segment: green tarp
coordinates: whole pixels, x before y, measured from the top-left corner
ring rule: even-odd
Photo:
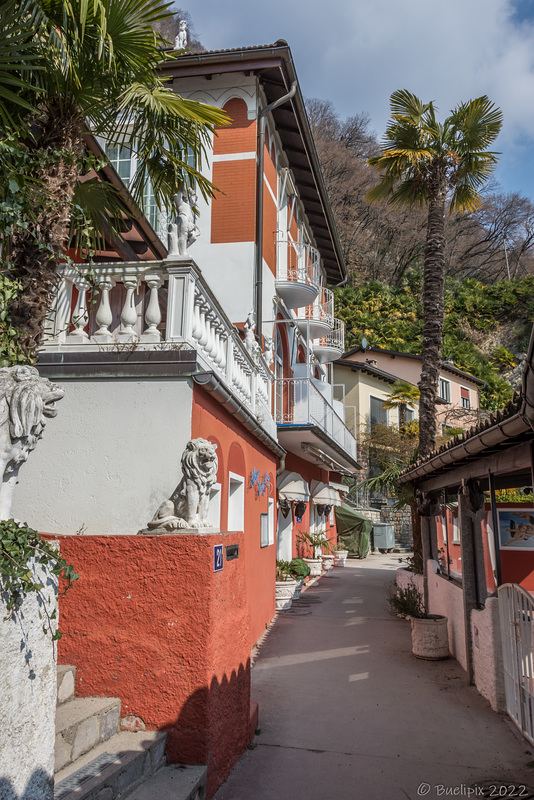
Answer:
[[[367,557],[370,547],[370,537],[373,525],[372,521],[356,511],[353,507],[346,503],[342,503],[341,506],[335,507],[335,512],[338,536],[338,543],[344,544],[350,556],[362,559]]]

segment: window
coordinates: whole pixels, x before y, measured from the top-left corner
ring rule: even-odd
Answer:
[[[413,421],[415,417],[415,413],[413,409],[407,408],[406,409],[406,423],[409,423]]]
[[[261,514],[260,519],[260,546],[263,547],[274,544],[274,500],[270,499],[268,501],[268,514]]]
[[[440,377],[439,382],[439,399],[445,402],[450,403],[451,394],[450,387],[450,381]]]
[[[127,188],[129,188],[137,167],[137,156],[129,148],[124,146],[110,145],[104,143],[104,150],[110,162],[117,172]],[[160,213],[159,209],[156,204],[151,184],[149,180],[146,185],[143,197],[144,203],[144,213],[154,230],[158,229]]]
[[[218,530],[220,530],[221,497],[221,484],[217,483],[212,485],[210,492],[208,516],[208,521],[211,527],[214,527]]]
[[[469,409],[471,408],[470,394],[470,390],[464,387],[460,387],[461,399],[461,404],[462,408]]]
[[[387,425],[388,423],[388,414],[387,410],[383,408],[384,399],[374,397],[370,397],[370,425],[371,431],[376,424]]]
[[[229,477],[228,521],[228,531],[240,531],[244,530],[244,477],[230,472]]]

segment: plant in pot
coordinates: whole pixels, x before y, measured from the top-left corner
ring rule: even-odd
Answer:
[[[310,568],[306,562],[301,558],[297,557],[292,560],[289,564],[290,575],[296,580],[297,584],[294,594],[293,599],[298,600],[300,596],[304,583],[306,577],[310,576]]]
[[[394,583],[388,588],[387,599],[391,613],[411,620],[412,652],[415,657],[426,660],[441,660],[449,657],[449,650],[447,616],[429,614],[426,610],[422,594],[414,583],[410,582],[405,588],[401,587]]]
[[[327,572],[333,568],[334,564],[334,551],[332,546],[330,542],[326,537],[326,532],[322,531],[323,540],[322,545],[323,552],[321,556],[323,568]]]
[[[291,606],[293,597],[297,586],[297,582],[291,574],[290,567],[290,562],[281,560],[276,560],[276,610],[288,610]]]
[[[321,531],[311,532],[307,530],[299,530],[297,536],[297,544],[300,552],[305,552],[311,548],[313,557],[309,557],[303,556],[303,559],[310,568],[310,573],[311,577],[316,577],[321,575],[323,565],[321,557],[322,549],[325,544],[324,532]]]
[[[349,551],[346,549],[344,543],[339,542],[333,546],[334,566],[344,567],[348,556]]]

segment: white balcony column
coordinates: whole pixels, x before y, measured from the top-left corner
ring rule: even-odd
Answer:
[[[72,317],[72,323],[74,330],[66,336],[68,343],[83,343],[88,342],[89,338],[88,334],[84,329],[87,325],[89,321],[89,317],[87,305],[87,292],[91,285],[89,282],[82,277],[78,277],[74,282],[78,291],[78,296]]]
[[[188,263],[184,265],[167,267],[168,279],[168,294],[166,328],[166,340],[184,340],[192,343],[199,339],[199,333],[195,333],[195,325],[198,331],[200,324],[198,302],[199,304],[199,292],[195,272]]]
[[[138,283],[137,276],[125,276],[123,282],[126,289],[126,296],[120,317],[122,328],[117,337],[120,342],[132,342],[137,341],[138,337],[134,329],[137,322],[137,313],[134,296]]]
[[[234,366],[233,349],[234,347],[233,336],[232,333],[228,338],[226,342],[226,365],[225,374],[227,382],[231,385],[233,380],[234,370]]]
[[[250,401],[252,413],[256,415],[257,401],[258,377],[256,372],[252,372],[250,378],[250,386],[251,394]]]
[[[97,280],[101,292],[99,304],[95,319],[99,329],[94,334],[94,339],[101,343],[113,343],[113,338],[110,329],[113,319],[110,303],[110,292],[116,282],[110,277],[105,276]]]
[[[146,328],[141,336],[141,341],[155,343],[160,342],[162,337],[158,327],[162,320],[162,316],[159,302],[158,291],[162,284],[163,280],[161,274],[145,274],[145,280],[150,292],[149,301],[146,307],[145,316]]]

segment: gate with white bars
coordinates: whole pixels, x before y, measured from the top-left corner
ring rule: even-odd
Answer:
[[[498,590],[500,624],[502,644],[507,712],[528,740],[534,745],[534,665],[533,661],[534,641],[534,598],[518,584],[503,584]]]

